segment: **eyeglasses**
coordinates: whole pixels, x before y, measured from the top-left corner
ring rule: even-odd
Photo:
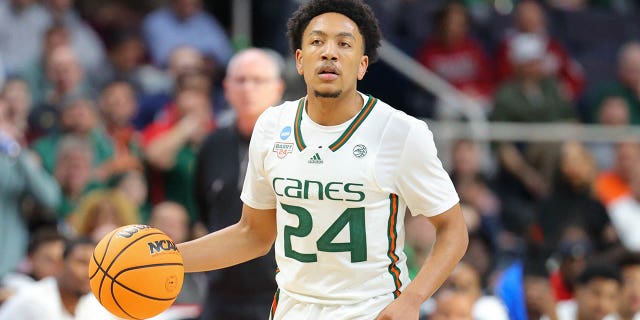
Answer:
[[[243,85],[250,85],[259,86],[263,85],[268,84],[276,80],[275,78],[269,77],[235,77],[229,79],[233,84],[242,86]]]

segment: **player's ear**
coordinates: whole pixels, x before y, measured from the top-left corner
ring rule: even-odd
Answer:
[[[363,55],[361,59],[360,64],[358,70],[358,80],[362,80],[367,70],[369,62],[368,57],[367,55]]]
[[[295,53],[296,67],[298,74],[302,76],[303,75],[304,75],[302,64],[302,54],[300,49],[296,49]]]

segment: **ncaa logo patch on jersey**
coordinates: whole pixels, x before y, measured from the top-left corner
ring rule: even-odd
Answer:
[[[353,149],[353,154],[356,158],[360,158],[364,157],[367,153],[367,147],[361,144],[357,144]]]
[[[286,157],[287,155],[288,154],[293,152],[293,143],[291,143],[275,142],[273,148],[272,152],[276,152],[278,158],[282,159]]]
[[[280,133],[280,138],[283,140],[287,140],[288,138],[291,134],[292,130],[290,126],[287,126],[283,128]]]

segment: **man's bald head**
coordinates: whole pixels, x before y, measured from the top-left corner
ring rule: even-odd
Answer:
[[[263,49],[253,48],[238,52],[230,61],[227,68],[227,74],[224,80],[225,97],[237,114],[238,126],[244,136],[249,136],[259,115],[267,108],[278,104],[282,98],[285,86],[281,76],[283,63],[282,59],[277,53]]]

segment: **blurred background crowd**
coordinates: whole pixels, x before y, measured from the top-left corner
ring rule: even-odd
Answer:
[[[178,243],[230,225],[238,220],[247,146],[256,117],[269,106],[305,95],[304,84],[296,73],[286,38],[286,20],[302,1],[286,0],[239,1],[160,0],[0,0],[0,253],[0,304],[32,282],[61,273],[64,240],[83,237],[97,241],[117,226],[143,222],[163,229]],[[448,312],[462,312],[475,319],[602,319],[614,313],[622,320],[632,319],[640,309],[640,140],[632,138],[598,142],[571,140],[549,142],[492,140],[487,153],[482,144],[470,137],[437,142],[445,146],[440,155],[458,190],[471,237],[469,250],[437,299],[425,305],[424,318],[447,319]],[[376,13],[386,40],[455,88],[457,93],[471,100],[481,116],[491,122],[599,124],[613,130],[640,125],[640,0],[463,0],[367,0]],[[275,289],[272,257],[232,271],[189,275],[177,305],[189,306],[176,318],[263,319]],[[383,61],[372,65],[358,88],[409,114],[430,121],[471,121],[449,103],[422,89]],[[426,221],[407,219],[407,254],[411,272],[415,272],[434,242],[434,230]],[[231,31],[241,18],[251,19],[246,33]],[[248,6],[244,16],[236,12],[238,1]],[[241,315],[225,314],[241,307],[248,311]],[[447,311],[446,306],[470,306]]]

